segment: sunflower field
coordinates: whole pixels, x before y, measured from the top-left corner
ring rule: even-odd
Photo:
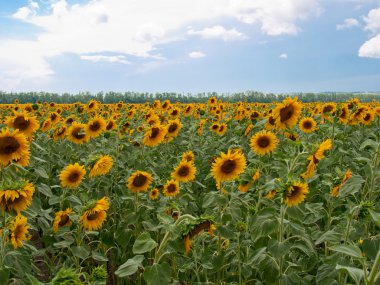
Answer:
[[[12,104],[0,104],[0,285],[7,284],[74,284],[148,284],[155,285],[184,284],[380,284],[380,104],[376,102],[363,103],[356,99],[341,103],[303,103],[293,96],[273,103],[226,103],[212,96],[207,103],[187,104],[156,100],[152,103],[138,104],[123,103],[105,104],[92,100],[87,103],[62,104],[50,103],[20,104],[17,100]]]

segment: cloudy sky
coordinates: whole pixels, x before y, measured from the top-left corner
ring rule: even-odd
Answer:
[[[352,91],[380,91],[380,0],[150,0],[0,0],[0,90],[6,91],[95,92],[103,91],[192,92],[231,92],[254,90],[267,92]]]

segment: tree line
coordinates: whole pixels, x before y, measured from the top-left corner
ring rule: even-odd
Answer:
[[[171,102],[194,103],[204,103],[211,97],[215,97],[226,102],[257,102],[264,103],[276,101],[281,101],[289,96],[293,97],[297,96],[301,102],[343,102],[357,97],[362,102],[380,101],[380,93],[350,93],[336,92],[314,93],[294,93],[282,94],[266,93],[254,91],[250,91],[233,93],[225,93],[207,92],[194,94],[192,93],[170,93],[126,92],[99,92],[95,94],[88,92],[83,92],[76,94],[63,93],[63,94],[44,92],[4,92],[0,91],[0,103],[3,104],[13,103],[16,99],[21,103],[53,102],[58,103],[72,103],[79,102],[86,103],[93,99],[103,103],[116,103],[121,101],[127,103],[139,103],[152,102],[155,100],[170,100]]]

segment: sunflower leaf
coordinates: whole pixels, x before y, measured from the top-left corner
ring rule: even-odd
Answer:
[[[151,251],[153,249],[157,246],[157,243],[153,240],[148,232],[145,232],[139,236],[136,240],[133,246],[133,253],[136,254],[140,254]]]

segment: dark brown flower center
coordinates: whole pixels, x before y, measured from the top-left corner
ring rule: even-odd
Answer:
[[[25,120],[24,116],[18,116],[14,121],[14,125],[15,129],[18,129],[22,131],[27,129],[29,127],[30,123],[28,120]]]
[[[306,129],[311,129],[312,128],[312,124],[311,121],[304,121],[303,123],[303,127]]]
[[[175,132],[177,130],[178,126],[176,123],[174,123],[170,125],[168,129],[168,132],[171,133]]]
[[[146,184],[147,182],[147,178],[146,176],[142,174],[138,174],[134,179],[133,181],[133,185],[136,187],[140,187]]]
[[[76,171],[71,173],[70,172],[70,176],[69,174],[68,180],[73,183],[78,181],[80,177],[80,174]]]
[[[100,128],[100,123],[97,121],[96,121],[91,124],[90,125],[90,130],[96,132],[94,131],[98,131]]]
[[[292,105],[290,105],[285,107],[280,110],[280,118],[281,122],[285,122],[291,118],[294,112],[294,109]]]
[[[291,198],[299,196],[301,193],[302,188],[298,186],[292,186],[291,189],[288,190],[286,194],[287,197]]]
[[[76,138],[77,139],[81,139],[85,138],[85,134],[82,132],[82,128],[81,127],[78,127],[74,128],[72,132],[72,136]]]
[[[270,143],[270,139],[267,136],[263,136],[259,138],[257,142],[260,147],[262,148],[266,148]]]
[[[167,188],[168,193],[172,193],[176,192],[177,188],[175,184],[170,184]]]
[[[323,113],[331,112],[333,110],[333,106],[329,105],[327,107],[326,105],[323,109]]]
[[[66,225],[69,221],[70,220],[68,215],[64,214],[66,215],[62,215],[59,224],[58,222],[59,227],[62,227]]]
[[[230,160],[227,160],[222,164],[221,169],[223,173],[227,173],[228,174],[234,171],[236,167],[236,163],[235,160],[234,160],[228,159]]]
[[[188,166],[182,166],[179,170],[178,172],[179,176],[184,177],[188,176],[190,172],[190,170]]]
[[[96,212],[92,213],[87,216],[87,220],[91,221],[96,220],[99,216],[100,212]]]
[[[23,231],[23,227],[22,225],[18,225],[13,231],[13,233],[15,237],[16,240],[20,239],[22,237]]]
[[[160,129],[156,127],[152,128],[151,131],[150,138],[153,139],[157,137],[160,132]]]
[[[217,124],[213,124],[215,125],[212,125],[212,129],[214,130],[218,129],[218,125]]]
[[[19,142],[13,137],[10,136],[6,137],[0,138],[0,153],[3,154],[11,154],[15,152],[19,149],[20,145]]]
[[[112,129],[114,124],[113,123],[112,121],[108,123],[106,127],[106,130],[111,130]]]

